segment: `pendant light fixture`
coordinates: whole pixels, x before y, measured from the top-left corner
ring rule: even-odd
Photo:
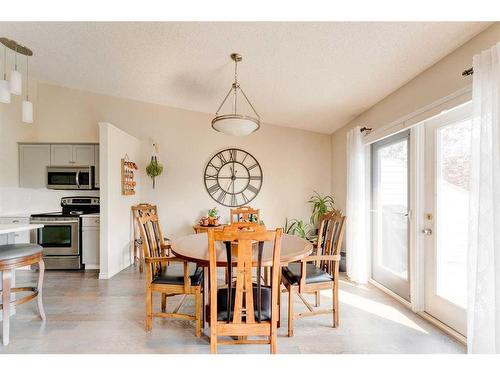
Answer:
[[[14,70],[11,70],[10,75],[10,90],[12,94],[17,95],[21,95],[22,93],[22,77],[21,73],[17,70],[17,56],[18,58],[17,45],[15,50],[14,65]]]
[[[212,128],[215,130],[231,136],[243,136],[251,134],[260,128],[260,117],[242,89],[237,79],[237,64],[242,61],[242,56],[237,53],[232,53],[230,56],[235,63],[235,75],[233,84],[216,112],[215,117],[212,121]],[[255,116],[246,115],[238,113],[238,92],[240,92],[242,97],[244,98],[252,110]],[[232,113],[219,115],[219,113],[231,94],[233,95],[232,106]]]
[[[29,72],[28,61],[28,57],[27,55],[26,62],[26,98],[22,103],[22,121],[26,123],[33,123],[33,106],[32,102],[29,101]]]
[[[11,96],[10,87],[8,82],[6,78],[6,47],[4,47],[3,71],[2,78],[0,81],[0,102],[2,103],[9,104],[11,101]]]
[[[32,56],[33,52],[29,48],[22,45],[13,40],[2,37],[0,39],[0,43],[4,45],[4,54],[3,73],[2,80],[0,80],[0,103],[4,103],[9,104],[11,101],[11,93],[15,95],[22,95],[23,80],[21,74],[17,69],[17,62],[18,54],[26,56],[26,99],[22,101],[22,121],[26,123],[33,123],[33,104],[29,101],[29,97],[28,93],[29,89],[28,72],[28,58]],[[11,49],[15,54],[14,68],[10,73],[10,83],[6,78],[6,65],[7,63],[6,48]]]

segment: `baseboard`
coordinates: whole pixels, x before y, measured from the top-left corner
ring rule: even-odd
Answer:
[[[448,335],[452,337],[462,344],[466,346],[467,342],[466,337],[424,311],[413,311],[411,303],[407,301],[395,293],[379,283],[372,279],[369,279],[369,283],[373,285],[396,300],[416,314],[432,324],[441,330]]]
[[[418,315],[432,324],[454,338],[455,339],[464,345],[467,345],[467,338],[461,334],[445,324],[431,315],[424,311],[420,312],[417,312],[417,316]]]
[[[369,283],[373,285],[385,293],[389,295],[395,299],[406,307],[412,310],[412,306],[411,303],[392,291],[381,284],[370,278]]]

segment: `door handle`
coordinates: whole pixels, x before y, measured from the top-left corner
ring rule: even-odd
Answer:
[[[79,189],[80,187],[79,178],[80,170],[78,170],[76,174],[76,183],[78,187]]]
[[[422,233],[426,235],[432,235],[433,231],[432,233],[432,229],[428,228],[426,228],[422,230]]]

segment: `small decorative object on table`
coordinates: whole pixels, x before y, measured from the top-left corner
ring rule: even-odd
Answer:
[[[152,178],[153,186],[153,190],[155,187],[155,178],[161,175],[163,171],[163,165],[158,162],[157,153],[158,155],[159,146],[156,142],[153,145],[154,152],[150,162],[146,168],[146,172],[148,176]]]
[[[122,195],[135,195],[135,189],[136,183],[134,180],[134,170],[138,170],[137,163],[130,161],[127,153],[124,158],[121,159],[121,169],[122,191]]]
[[[219,224],[218,219],[219,221],[220,216],[218,216],[218,211],[216,207],[214,207],[208,211],[208,225],[211,226],[218,226]]]

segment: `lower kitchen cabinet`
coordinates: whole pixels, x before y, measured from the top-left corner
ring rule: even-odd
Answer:
[[[82,262],[85,266],[85,269],[99,269],[100,259],[100,229],[99,224],[100,220],[99,217],[91,216],[93,217],[87,217],[83,216],[82,219]]]
[[[30,243],[29,231],[21,231],[23,232],[9,233],[11,234],[0,235],[0,245],[11,244]],[[29,224],[29,217],[0,217],[0,224]]]

